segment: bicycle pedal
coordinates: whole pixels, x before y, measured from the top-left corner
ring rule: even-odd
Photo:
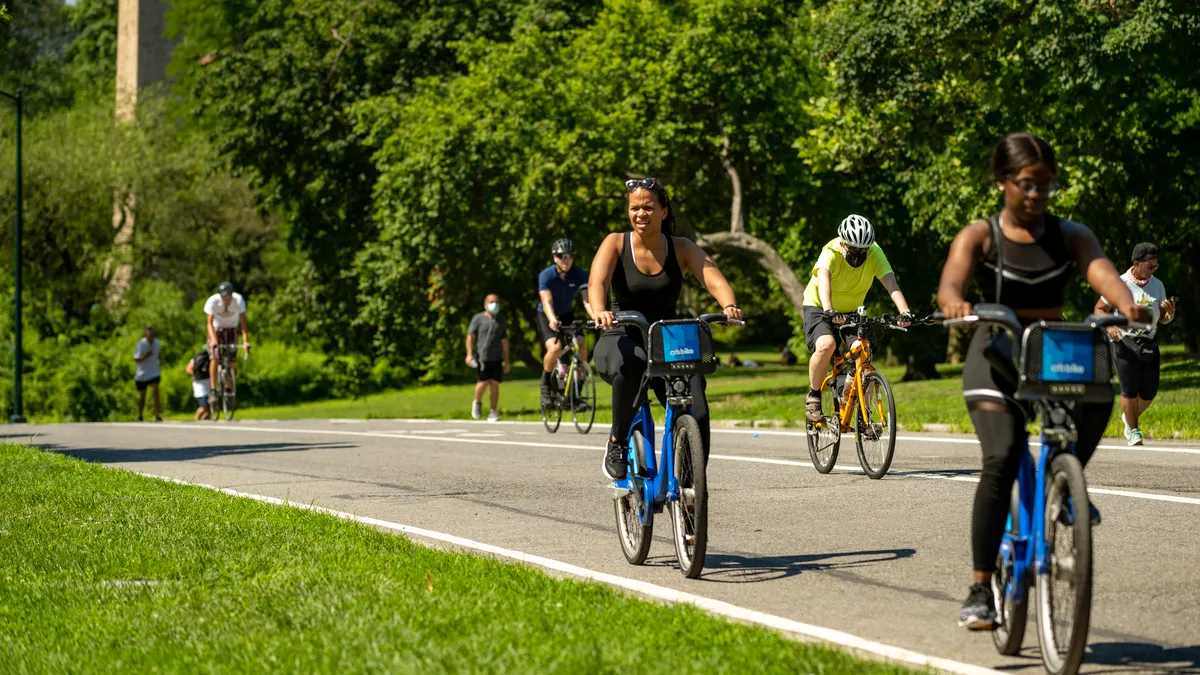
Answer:
[[[632,492],[630,489],[613,485],[608,486],[610,495],[614,500],[618,500],[628,496]]]

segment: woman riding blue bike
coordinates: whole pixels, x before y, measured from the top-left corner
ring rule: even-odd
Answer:
[[[1110,260],[1106,258],[1095,235],[1086,226],[1045,213],[1049,199],[1054,190],[1057,168],[1054,151],[1045,141],[1029,133],[1011,133],[994,150],[991,163],[992,179],[1005,200],[1001,212],[967,226],[955,237],[943,270],[938,293],[938,305],[949,320],[971,315],[973,306],[964,297],[973,276],[983,302],[1007,305],[1025,325],[1039,320],[1062,321],[1066,287],[1075,280],[1070,267],[1075,266],[1091,286],[1134,322],[1148,320],[1145,308],[1138,306]],[[992,630],[997,616],[990,580],[1010,509],[1010,496],[1027,434],[1027,411],[1013,398],[1014,386],[992,368],[984,352],[990,346],[1011,358],[1012,344],[1006,333],[981,326],[972,337],[963,370],[963,394],[982,449],[983,463],[973,509],[971,538],[974,573],[969,595],[961,610],[959,624],[971,630]],[[1086,464],[1098,444],[1111,415],[1112,400],[1105,403],[1076,403],[1071,414],[1078,432],[1075,450],[1080,462]],[[1097,523],[1100,515],[1093,511],[1092,520]]]
[[[626,181],[628,215],[632,231],[608,234],[596,252],[590,271],[588,297],[592,308],[603,308],[611,286],[613,299],[610,307],[596,314],[595,324],[604,331],[594,350],[595,363],[602,378],[612,386],[612,425],[603,465],[604,475],[615,481],[626,477],[627,436],[636,412],[634,405],[648,363],[642,333],[632,326],[615,326],[614,311],[637,311],[650,323],[674,318],[685,271],[701,280],[729,318],[742,319],[742,311],[738,306],[732,289],[712,259],[695,243],[685,238],[673,236],[674,220],[666,190],[654,177]],[[695,374],[689,382],[693,398],[692,411],[700,427],[703,447],[709,449],[709,417],[703,377]],[[664,382],[656,379],[651,385],[660,401],[665,400]]]

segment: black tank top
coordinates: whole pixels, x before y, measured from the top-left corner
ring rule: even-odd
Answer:
[[[1059,217],[1045,214],[1043,233],[1034,243],[1016,243],[1003,236],[998,213],[989,218],[992,233],[990,245],[986,247],[982,260],[975,267],[975,277],[983,303],[999,302],[1014,309],[1046,309],[1063,307],[1065,301],[1065,289],[1072,276],[1069,272],[1073,265]],[[996,299],[997,281],[997,245],[1002,253],[1002,277],[1000,281],[1000,299]]]
[[[683,272],[677,260],[672,236],[664,232],[667,245],[667,254],[661,271],[655,275],[646,275],[637,269],[632,249],[632,233],[626,232],[624,239],[624,245],[620,262],[615,268],[611,285],[613,311],[636,311],[642,313],[650,324],[660,320],[667,320],[676,318],[676,306],[683,283]]]

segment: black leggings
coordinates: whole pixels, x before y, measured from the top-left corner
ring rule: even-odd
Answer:
[[[975,571],[993,572],[1008,513],[1012,487],[1017,475],[1027,436],[1028,413],[1012,397],[1015,388],[991,368],[982,352],[989,339],[988,329],[982,328],[976,331],[969,348],[963,374],[964,397],[982,449],[982,468],[974,502],[972,521],[972,558]],[[1086,465],[1100,441],[1112,411],[1112,400],[1105,403],[1074,404],[1071,412],[1078,434],[1075,451],[1081,462]],[[1005,410],[980,409],[984,402],[1004,404]],[[1001,347],[1011,352],[1011,342],[1002,337]]]
[[[603,380],[612,386],[612,424],[609,436],[622,446],[626,445],[630,427],[637,412],[634,405],[647,365],[647,359],[640,331],[630,326],[627,331],[618,328],[604,333],[595,345],[594,356],[596,367]],[[706,382],[702,375],[692,375],[689,382],[692,399],[692,414],[698,422],[706,455],[710,446],[710,418],[705,393]],[[666,393],[663,378],[652,378],[650,385],[660,403],[665,405]]]

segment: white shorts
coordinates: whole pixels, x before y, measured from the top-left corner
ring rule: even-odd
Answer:
[[[200,398],[209,396],[211,392],[211,386],[210,379],[206,379],[202,380],[193,380],[193,393],[195,398]]]

